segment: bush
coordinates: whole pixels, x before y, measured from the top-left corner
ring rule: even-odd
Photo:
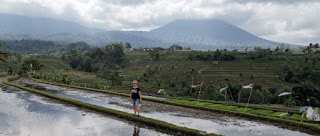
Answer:
[[[214,86],[206,86],[208,87],[204,87],[203,94],[201,97],[203,99],[214,100],[219,101],[223,101],[224,99],[224,93],[218,92],[220,91],[214,88],[212,87]]]

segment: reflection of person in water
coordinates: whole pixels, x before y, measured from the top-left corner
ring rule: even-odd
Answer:
[[[134,126],[134,129],[133,136],[139,136],[140,129],[139,126]]]

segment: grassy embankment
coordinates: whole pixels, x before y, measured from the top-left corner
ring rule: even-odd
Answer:
[[[184,127],[177,126],[166,122],[149,118],[140,116],[140,117],[135,116],[135,115],[124,112],[106,108],[100,106],[94,105],[71,99],[62,97],[48,93],[35,89],[22,86],[17,84],[11,83],[9,81],[15,80],[19,78],[20,77],[6,77],[3,81],[3,83],[12,86],[14,86],[27,91],[45,96],[54,99],[74,105],[82,108],[86,108],[92,110],[100,112],[120,118],[133,121],[142,123],[148,125],[157,129],[161,129],[161,130],[173,132],[177,135],[216,135],[214,134],[209,134],[193,129],[191,129]]]

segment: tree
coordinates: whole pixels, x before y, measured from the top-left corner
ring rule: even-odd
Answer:
[[[30,58],[26,58],[22,63],[20,67],[20,71],[19,74],[20,76],[24,76],[26,74],[31,74],[31,73],[35,74],[35,71],[40,70],[43,66],[38,59],[37,59],[33,57],[28,57]]]
[[[71,50],[79,51],[83,51],[91,49],[90,48],[89,44],[88,44],[85,42],[77,42],[75,43],[70,43],[67,48],[68,48],[69,52]]]
[[[177,44],[175,44],[171,46],[170,47],[169,49],[173,51],[178,50],[182,50],[183,48],[183,47]]]
[[[128,42],[125,43],[125,48],[132,48],[130,43]]]
[[[91,72],[92,70],[91,71],[92,59],[90,57],[86,56],[85,56],[82,62],[82,69],[86,72]]]
[[[208,87],[204,87],[203,91],[203,95],[201,95],[201,98],[206,99],[218,101],[223,101],[224,99],[224,93],[218,92],[220,91],[216,89],[212,86],[206,86]]]
[[[15,51],[26,54],[46,54],[59,52],[67,48],[66,46],[57,44],[52,41],[33,40],[0,40],[0,43],[6,43],[7,46],[4,46],[0,47],[3,51],[6,50]]]
[[[290,50],[291,49],[287,48],[286,47],[285,52],[290,52]]]
[[[222,57],[222,52],[221,51],[217,49],[214,54],[214,60],[216,61],[220,61],[221,55]]]
[[[115,71],[113,74],[112,73],[110,77],[111,85],[115,87],[116,91],[117,89],[117,87],[121,85],[122,85],[122,80],[121,76],[120,76],[118,71]]]
[[[78,52],[74,50],[71,50],[69,53],[68,59],[69,65],[73,68],[79,68],[81,62],[81,58],[82,58]]]
[[[150,54],[153,61],[159,61],[160,59],[160,55],[158,50],[156,49],[154,50],[149,51],[149,55]]]
[[[124,57],[125,55],[123,51],[123,45],[122,43],[114,42],[112,43],[110,43],[105,46],[105,56],[104,54],[103,58],[108,65],[110,69],[118,69],[122,67],[124,62]]]
[[[319,100],[315,99],[311,100],[312,97],[319,98],[320,96],[320,91],[318,87],[316,85],[309,81],[304,81],[306,82],[301,82],[300,84],[296,85],[292,88],[294,98],[295,98],[297,104],[300,105],[307,105],[312,104],[309,106],[319,106],[320,103]],[[308,101],[309,98],[310,104]]]
[[[97,76],[101,78],[109,80],[111,78],[111,74],[114,74],[108,69],[102,69],[104,70],[99,70]]]

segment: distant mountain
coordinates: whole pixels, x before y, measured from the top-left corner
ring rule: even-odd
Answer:
[[[151,33],[161,39],[171,39],[175,42],[186,40],[186,38],[191,38],[190,40],[195,39],[193,40],[215,41],[226,41],[235,42],[256,41],[260,41],[261,39],[243,30],[225,22],[220,20],[177,20],[168,24],[156,29],[152,30]]]
[[[268,48],[275,48],[283,43],[279,43],[263,39],[258,37],[230,24],[220,20],[213,19],[211,20],[176,20],[170,23],[159,28],[152,30],[145,36],[151,39],[157,39],[161,41],[165,41],[169,43],[175,43],[183,45],[193,46],[197,46],[203,49],[227,48],[231,48],[235,49],[240,48],[251,48],[257,46]]]
[[[284,43],[278,43],[260,38],[245,31],[224,21],[212,19],[213,20],[176,20],[159,28],[149,31],[105,31],[98,29],[85,27],[75,23],[45,18],[36,18],[14,15],[0,14],[0,39],[18,40],[23,39],[35,39],[48,40],[65,44],[80,41],[84,41],[94,46],[103,46],[110,42],[116,41],[121,42],[130,42],[133,47],[137,47],[141,46],[146,47],[168,47],[174,44],[178,44],[182,46],[189,47],[193,49],[225,49],[223,48],[232,49],[239,49],[252,48],[256,46],[267,48],[275,48]],[[291,44],[284,44],[287,46],[294,47],[299,47]]]
[[[64,32],[77,33],[98,32],[102,32],[103,30],[92,28],[85,27],[76,23],[46,18],[42,18],[32,17],[23,16],[7,14],[0,14],[0,21],[1,19],[0,26],[0,32],[3,33],[59,33]]]

